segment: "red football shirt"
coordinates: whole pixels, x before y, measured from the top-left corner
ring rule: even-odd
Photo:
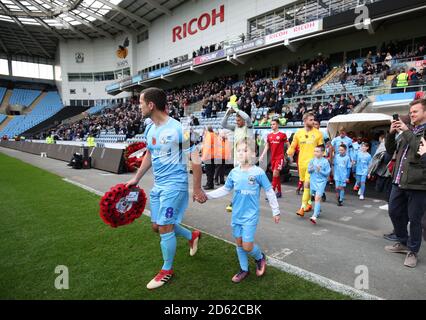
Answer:
[[[267,142],[271,151],[271,159],[283,159],[284,157],[284,144],[288,142],[287,137],[285,133],[278,131],[280,132],[274,133],[272,132],[267,135]]]

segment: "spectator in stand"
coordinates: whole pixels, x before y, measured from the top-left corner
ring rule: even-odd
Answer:
[[[392,60],[393,58],[391,54],[389,53],[391,52],[387,52],[386,56],[384,60],[384,66],[386,70],[390,70],[392,65]]]
[[[190,126],[196,126],[200,125],[198,118],[194,115],[192,115],[191,118]]]
[[[408,74],[406,73],[404,68],[401,68],[400,73],[396,76],[397,80],[396,85],[398,91],[396,92],[405,92],[405,90],[408,85]]]
[[[357,70],[358,66],[357,62],[353,59],[351,64],[350,67],[351,75],[357,75],[358,71]]]
[[[414,67],[410,69],[408,73],[408,85],[411,87],[406,90],[409,92],[415,92],[419,90],[419,89],[417,86],[419,85],[420,77],[419,72],[418,74],[416,70]]]

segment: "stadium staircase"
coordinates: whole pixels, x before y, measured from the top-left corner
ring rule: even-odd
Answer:
[[[3,121],[0,123],[0,130],[1,132],[13,118],[13,116],[7,116],[7,118]]]
[[[0,113],[6,113],[6,110],[9,104],[10,97],[12,96],[13,90],[8,89],[5,94],[1,103],[0,108]]]
[[[87,109],[87,107],[68,106],[63,108],[58,112],[51,117],[23,133],[24,136],[29,137],[45,132],[58,126],[63,120],[68,119],[77,115],[79,115]]]
[[[46,96],[47,92],[43,91],[27,108],[25,108],[23,113],[26,114],[30,113],[39,103],[42,99]]]
[[[85,118],[87,116],[83,112],[87,110],[84,110],[84,111],[79,114],[73,116],[65,119],[62,122],[62,124],[71,124],[79,121]]]
[[[311,87],[310,90],[311,93],[315,93],[315,91],[319,90],[322,86],[326,84],[330,81],[339,77],[342,73],[343,72],[343,68],[339,67],[335,67],[324,77],[318,82]]]
[[[203,99],[201,100],[196,102],[192,104],[188,105],[186,113],[186,116],[192,115],[195,112],[200,111],[202,110],[203,100]]]

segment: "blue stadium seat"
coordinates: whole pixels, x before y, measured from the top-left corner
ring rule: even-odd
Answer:
[[[26,107],[30,106],[34,101],[41,93],[41,91],[39,90],[19,89],[14,89],[10,98],[9,103],[11,105],[22,105]]]
[[[16,116],[10,121],[2,131],[0,131],[0,136],[6,135],[9,137],[14,137],[15,135],[19,135],[51,117],[64,107],[63,106],[59,95],[57,91],[53,91],[47,93],[44,97],[35,107],[29,114]]]

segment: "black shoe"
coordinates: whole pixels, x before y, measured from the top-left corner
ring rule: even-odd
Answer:
[[[326,200],[326,196],[325,192],[322,196],[322,201],[325,202]]]
[[[213,190],[214,188],[214,186],[209,186],[211,185],[207,186],[207,185],[202,188],[205,190]]]
[[[384,234],[383,236],[386,240],[393,241],[398,241],[398,239],[394,232],[392,232],[388,234]]]
[[[337,206],[342,206],[343,205],[343,201],[339,200],[338,201]]]
[[[213,183],[217,186],[220,185],[218,181],[216,181]]]
[[[218,184],[223,185],[225,184],[225,181],[222,181]]]

